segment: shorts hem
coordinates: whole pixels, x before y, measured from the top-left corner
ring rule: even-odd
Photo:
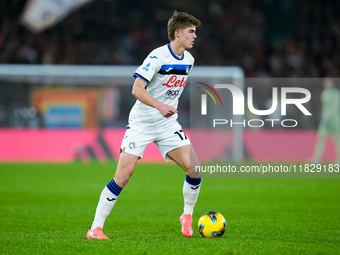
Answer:
[[[124,148],[121,148],[122,153],[124,149],[124,153],[125,152],[129,154],[134,155],[139,157],[139,159],[142,159],[143,157],[143,155],[139,155],[138,153],[134,153],[133,151],[126,150],[126,147],[122,147]]]
[[[162,154],[164,160],[167,161],[172,161],[172,159],[167,156],[167,153],[171,151],[179,148],[184,146],[191,145],[191,143],[189,140],[188,143],[184,144],[182,144],[173,148],[172,148],[169,150],[165,152],[163,153],[165,154]]]

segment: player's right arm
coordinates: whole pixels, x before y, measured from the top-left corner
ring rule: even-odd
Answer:
[[[132,95],[137,99],[143,103],[147,105],[155,108],[161,113],[163,117],[168,118],[172,116],[173,114],[177,113],[177,110],[173,107],[169,105],[163,103],[157,100],[150,95],[145,88],[148,84],[143,80],[138,77],[135,80],[132,91]]]

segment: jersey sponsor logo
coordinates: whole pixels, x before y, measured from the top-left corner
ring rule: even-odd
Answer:
[[[172,75],[174,76],[171,76],[169,80],[161,85],[165,86],[169,88],[176,87],[185,87],[186,83],[186,81],[184,77],[180,80],[176,75]]]
[[[143,70],[148,71],[150,67],[150,63],[147,64],[147,65],[143,67]]]
[[[165,95],[165,99],[168,99],[173,100],[178,96],[179,92],[179,90],[167,90],[166,94]]]

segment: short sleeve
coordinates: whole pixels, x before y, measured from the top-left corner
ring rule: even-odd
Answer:
[[[149,83],[153,77],[155,73],[156,73],[160,70],[161,64],[160,54],[158,54],[154,51],[147,56],[142,65],[138,67],[133,76],[136,78],[138,77],[145,81],[147,83]]]

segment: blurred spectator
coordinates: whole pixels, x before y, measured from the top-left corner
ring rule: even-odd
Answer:
[[[146,1],[128,0],[96,0],[73,13],[55,26],[39,34],[34,34],[21,25],[19,20],[27,0],[2,0],[0,4],[0,63],[19,64],[63,64],[86,65],[140,65],[149,51],[168,42],[167,33],[164,24],[175,10],[188,12],[201,20],[202,26],[197,29],[198,37],[191,52],[195,58],[195,65],[240,66],[244,69],[246,77],[309,77],[340,76],[340,18],[338,14],[340,10],[340,2],[335,0],[250,0],[230,1],[216,0],[210,1],[150,0]],[[30,107],[29,89],[25,83],[22,87],[2,84],[1,88],[0,101],[0,126],[7,126],[15,108]],[[102,99],[103,117],[102,126],[110,126],[112,122],[116,123],[120,118],[114,110],[120,109],[121,116],[128,115],[123,111],[133,98],[126,100],[118,100],[117,93],[109,92],[106,101],[116,98],[116,104],[111,111],[104,110],[111,106]],[[309,107],[318,114],[321,110],[316,107],[320,102],[318,95],[322,92],[319,86],[309,85],[312,96]],[[271,93],[258,92],[256,103],[260,109],[269,108]],[[316,128],[318,121],[315,116],[312,122],[306,122],[303,128]],[[120,93],[130,94],[130,88],[120,88]],[[18,98],[18,91],[22,92],[23,98]],[[268,105],[262,105],[266,101]]]
[[[165,43],[167,39],[167,32],[163,25],[174,10],[186,11],[201,19],[202,27],[198,29],[198,38],[193,53],[196,59],[196,65],[237,65],[243,67],[247,77],[322,77],[326,75],[338,76],[340,68],[340,19],[338,14],[340,3],[334,0],[313,1],[303,0],[258,0],[224,1],[220,0],[208,1],[159,1],[155,0],[143,1],[130,0],[120,1],[96,0],[72,14],[56,26],[38,35],[33,34],[19,24],[19,18],[27,0],[3,0],[1,4],[0,51],[0,63],[51,64],[104,65],[139,65],[150,50]]]

